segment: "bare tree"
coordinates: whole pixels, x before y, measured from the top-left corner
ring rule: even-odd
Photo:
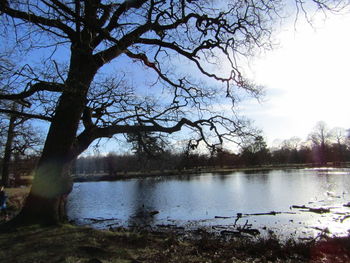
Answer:
[[[339,145],[346,144],[347,137],[346,134],[346,129],[339,127],[335,127],[330,130],[330,132],[333,142],[336,143],[339,147]]]
[[[339,162],[343,162],[345,158],[346,147],[347,142],[346,129],[339,127],[335,127],[330,130],[331,140],[332,138],[333,149],[334,161]]]
[[[32,188],[23,209],[14,222],[19,223],[57,223],[65,218],[64,204],[66,195],[71,191],[72,183],[68,173],[71,162],[96,139],[125,133],[156,132],[170,134],[184,129],[189,137],[191,147],[203,142],[209,145],[221,144],[224,139],[234,140],[248,133],[245,122],[236,115],[221,115],[214,103],[236,102],[238,94],[237,89],[243,90],[255,96],[261,91],[244,78],[237,63],[237,57],[253,55],[254,48],[270,47],[271,28],[284,2],[278,0],[262,1],[253,0],[241,1],[210,1],[206,0],[188,1],[129,0],[121,1],[95,0],[35,0],[0,0],[1,21],[7,30],[1,34],[16,42],[18,48],[29,52],[43,47],[52,51],[39,66],[26,65],[17,74],[20,85],[12,92],[0,93],[1,100],[16,100],[28,106],[27,111],[20,112],[1,108],[1,112],[48,121],[50,126],[41,158],[36,169]],[[100,74],[116,61],[123,63],[127,59],[141,63],[146,71],[157,76],[157,84],[148,86],[157,96],[146,99],[136,92],[147,87],[132,88],[115,78],[105,85]],[[56,51],[66,58],[65,62],[52,60]],[[317,6],[324,9],[328,8],[327,1],[317,0]],[[197,80],[196,75],[204,77],[201,81]],[[119,73],[124,65],[119,63]],[[298,7],[303,5],[298,0]],[[222,69],[217,68],[221,62]]]
[[[2,168],[1,166],[2,185],[7,186],[9,185],[10,162],[14,152],[17,158],[20,156],[25,154],[28,150],[34,150],[41,144],[42,146],[42,140],[39,135],[39,134],[28,121],[30,118],[21,116],[16,112],[21,113],[27,105],[21,101],[15,101],[0,101],[1,108],[5,109],[9,112],[2,112],[1,115],[2,125],[3,123],[2,131],[3,143],[4,141],[3,149]],[[0,53],[0,89],[2,93],[10,93],[13,89],[13,85],[15,85],[18,73],[16,73],[15,65],[10,53],[4,51]],[[15,114],[10,113],[15,112]]]
[[[321,164],[325,164],[326,162],[326,150],[327,146],[330,142],[332,135],[326,123],[322,121],[319,121],[315,126],[313,130],[314,131],[310,133],[308,137],[311,142],[313,143],[316,153],[315,160]]]
[[[245,164],[252,165],[258,165],[265,164],[269,161],[270,153],[266,143],[264,137],[260,135],[259,135],[255,137],[255,138],[247,140],[242,147],[240,155],[241,155],[241,158]]]
[[[281,147],[282,149],[286,149],[294,151],[297,151],[301,146],[302,142],[301,138],[295,136],[283,141]]]
[[[6,131],[6,135],[4,139],[5,143],[3,149],[3,155],[1,172],[2,180],[2,185],[7,186],[9,185],[10,174],[10,169],[11,159],[14,154],[18,162],[19,157],[28,154],[38,154],[43,144],[43,140],[41,132],[31,124],[27,118],[22,118],[15,115],[10,114],[9,116],[5,116],[8,120],[4,127],[4,131]],[[16,104],[14,103],[10,110],[16,110]],[[16,181],[19,179],[18,174],[14,174]]]

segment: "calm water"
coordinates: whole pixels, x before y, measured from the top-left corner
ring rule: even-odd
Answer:
[[[237,221],[237,225],[243,225],[247,222],[263,232],[265,228],[271,229],[279,235],[315,236],[323,229],[327,228],[333,235],[346,235],[350,225],[350,219],[344,219],[350,212],[350,208],[344,207],[350,200],[350,169],[304,169],[302,170],[280,170],[248,173],[236,172],[224,175],[207,173],[201,175],[162,177],[142,179],[134,179],[110,182],[93,182],[75,183],[73,191],[69,197],[68,212],[70,218],[81,224],[92,224],[97,227],[116,226],[147,226],[174,225],[187,228],[205,227],[210,228],[223,226],[231,229],[239,213],[246,214],[263,213],[274,211],[283,213],[275,215],[245,215]],[[291,208],[292,205],[303,205],[314,208],[330,208],[332,213],[318,214]],[[151,211],[158,211],[158,214],[150,215]],[[216,218],[216,216],[230,217],[226,219]]]

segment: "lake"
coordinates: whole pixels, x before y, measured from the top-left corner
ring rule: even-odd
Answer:
[[[182,229],[193,229],[202,227],[213,230],[221,229],[232,229],[249,226],[258,229],[263,234],[274,232],[278,236],[314,237],[324,230],[328,231],[330,235],[347,235],[350,228],[350,208],[343,205],[350,203],[350,169],[314,168],[316,169],[300,169],[244,172],[233,172],[225,174],[205,173],[198,175],[193,175],[154,177],[142,179],[132,179],[109,182],[91,182],[75,183],[73,190],[69,197],[67,209],[69,218],[79,224],[90,224],[97,228],[110,227],[141,227],[158,228],[167,226],[178,227]]]

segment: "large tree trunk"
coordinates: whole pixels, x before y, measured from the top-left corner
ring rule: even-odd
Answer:
[[[87,54],[77,49],[75,53],[72,50],[71,64],[65,88],[59,100],[45,143],[42,155],[34,172],[34,177],[31,190],[22,210],[18,216],[13,220],[17,224],[56,224],[62,222],[66,217],[65,205],[66,199],[72,188],[72,181],[69,174],[70,166],[75,157],[71,154],[75,144],[78,126],[86,103],[86,95],[96,70],[92,60],[91,54]]]
[[[68,173],[69,163],[48,161],[46,162],[42,162],[35,171],[35,175],[31,191],[20,214],[15,221],[21,224],[37,224],[35,223],[51,225],[63,222],[66,218],[66,210],[61,208],[65,208],[66,197],[70,192],[72,188],[72,181]]]

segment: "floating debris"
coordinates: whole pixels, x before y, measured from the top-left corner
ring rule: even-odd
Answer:
[[[319,214],[328,213],[330,212],[330,208],[316,208],[308,207],[304,205],[300,206],[296,205],[292,205],[291,208],[298,209],[305,209],[307,210],[302,210],[300,211],[308,212],[317,213]]]
[[[245,214],[241,213],[237,213],[237,218],[239,218],[249,216],[257,216],[268,215],[272,215],[274,216],[280,214],[297,214],[294,212],[281,212],[271,211],[269,212],[253,213],[249,213]]]

